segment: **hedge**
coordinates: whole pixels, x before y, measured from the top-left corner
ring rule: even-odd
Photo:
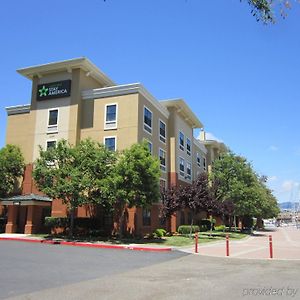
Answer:
[[[75,230],[80,231],[84,230],[86,231],[90,231],[94,234],[99,231],[103,232],[103,225],[99,219],[93,218],[75,218],[74,221],[74,226]],[[66,230],[70,225],[70,219],[66,217],[46,217],[45,220],[45,226],[51,229],[55,228],[56,227],[63,228]]]
[[[199,232],[200,230],[200,229],[198,225],[189,226],[191,225],[182,225],[178,227],[178,233],[183,234],[190,234],[192,231],[192,233]]]

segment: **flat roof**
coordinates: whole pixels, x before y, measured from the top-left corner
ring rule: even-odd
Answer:
[[[35,205],[47,206],[51,205],[52,201],[52,199],[48,197],[35,194],[28,194],[24,195],[19,195],[0,199],[0,203],[3,205],[21,205],[19,206]]]
[[[204,126],[197,116],[196,116],[187,104],[183,99],[167,99],[169,100],[164,100],[160,101],[161,104],[167,108],[172,107],[176,108],[179,113],[184,117],[185,121],[186,121],[194,128],[203,128]]]
[[[45,74],[49,74],[55,72],[63,71],[67,71],[71,72],[72,69],[79,68],[83,70],[96,80],[107,86],[112,86],[116,84],[95,65],[86,57],[77,58],[66,60],[37,65],[19,69],[17,71],[18,73],[31,80],[32,80],[34,76],[42,77]]]

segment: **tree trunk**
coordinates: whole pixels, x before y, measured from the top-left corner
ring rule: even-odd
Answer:
[[[119,226],[119,237],[122,238],[124,237],[124,216],[125,210],[123,206],[122,206],[120,210]]]
[[[192,235],[192,230],[194,218],[194,215],[193,215],[190,228],[190,232],[189,236],[191,239]]]
[[[75,208],[73,207],[71,207],[70,212],[70,227],[69,234],[69,238],[72,238],[73,237],[74,227],[74,222]]]
[[[237,231],[236,224],[236,216],[234,214],[234,227],[235,233]]]

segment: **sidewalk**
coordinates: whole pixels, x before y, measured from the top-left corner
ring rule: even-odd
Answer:
[[[37,243],[57,245],[70,246],[76,246],[94,248],[101,248],[112,249],[127,250],[144,251],[159,252],[163,252],[170,251],[173,249],[170,247],[164,247],[152,245],[150,246],[146,245],[130,244],[127,245],[123,244],[118,244],[118,245],[110,243],[88,242],[72,241],[68,241],[60,239],[46,239],[29,235],[23,234],[0,234],[0,241],[13,241],[24,242]]]
[[[272,235],[273,241],[273,259],[300,259],[300,230],[293,227],[281,227],[275,229],[272,231],[258,231],[251,237],[237,241],[230,241],[230,257],[254,259],[268,259],[270,254],[269,249],[269,235]],[[213,244],[199,244],[198,249],[200,255],[220,257],[226,257],[226,245],[224,240]],[[177,249],[189,253],[194,253],[194,247],[187,248]]]

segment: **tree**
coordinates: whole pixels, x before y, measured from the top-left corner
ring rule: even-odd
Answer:
[[[271,208],[274,214],[277,210],[277,202],[270,190],[267,189],[264,182],[266,177],[260,177],[253,169],[250,163],[246,159],[231,152],[228,153],[223,154],[220,159],[216,160],[213,165],[211,174],[210,175],[212,182],[217,182],[216,197],[222,202],[231,200],[234,204],[234,214],[240,216],[247,218],[252,217],[264,216],[268,215]]]
[[[126,206],[131,207],[135,206],[140,207],[146,207],[159,200],[160,196],[159,187],[159,179],[161,174],[160,167],[160,163],[158,159],[152,156],[149,150],[147,142],[141,142],[143,143],[133,145],[119,154],[118,162],[116,166],[115,175],[115,186],[116,200],[120,210],[120,217],[119,222],[121,227],[123,224],[124,210]],[[119,233],[123,234],[122,226]]]
[[[192,218],[191,225],[192,226],[194,222],[195,215],[201,211],[205,211],[210,214],[217,214],[226,213],[225,206],[223,207],[221,206],[219,201],[216,199],[214,191],[212,186],[209,181],[207,173],[201,173],[198,177],[191,185],[185,186],[172,187],[163,192],[162,196],[163,202],[161,213],[162,218],[166,219],[172,216],[176,212],[182,209],[189,209],[192,214]]]
[[[0,150],[0,172],[1,176],[0,185],[0,197],[5,197],[13,193],[17,182],[20,177],[23,176],[25,165],[23,156],[21,151],[19,147],[9,144]]]
[[[291,9],[291,1],[287,0],[280,0],[276,1],[272,0],[247,0],[247,1],[251,8],[251,12],[254,17],[255,17],[257,21],[261,21],[266,24],[267,23],[274,23],[276,20],[276,14],[280,14],[284,19],[287,15],[287,10]]]
[[[66,140],[59,141],[56,148],[52,148],[45,151],[40,148],[40,158],[36,159],[33,175],[38,188],[49,197],[61,199],[67,206],[69,210],[70,224],[70,228],[69,235],[73,236],[74,218],[74,212],[77,207],[87,204],[97,203],[107,207],[112,207],[114,200],[114,184],[113,180],[114,168],[116,161],[116,153],[108,150],[104,146],[89,139],[81,141],[77,146],[70,146]]]
[[[249,5],[251,8],[251,14],[256,18],[257,22],[261,21],[265,24],[271,23],[275,23],[276,19],[276,10],[284,19],[287,15],[287,10],[291,9],[291,1],[287,0],[280,0],[276,1],[272,0],[246,0]],[[105,2],[108,0],[102,0]],[[241,3],[244,0],[240,0]]]

